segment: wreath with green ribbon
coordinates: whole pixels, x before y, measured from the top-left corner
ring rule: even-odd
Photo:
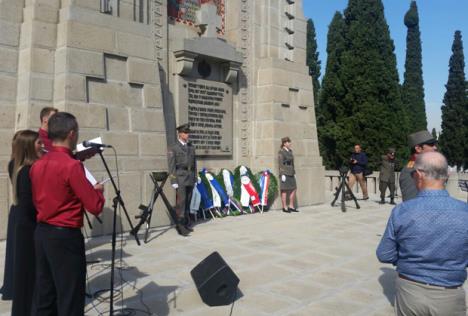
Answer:
[[[278,194],[278,181],[275,175],[269,170],[264,170],[269,173],[270,177],[270,181],[268,189],[268,206],[266,207],[270,207],[272,205]],[[259,172],[255,175],[256,179],[256,181],[259,185],[263,171],[262,171],[260,172]],[[260,195],[260,190],[259,193]]]
[[[243,165],[240,165],[235,168],[234,173],[234,183],[233,187],[234,195],[235,198],[240,201],[241,195],[241,182],[240,177],[241,179],[240,172],[240,167]],[[256,178],[253,174],[250,168],[244,166],[247,170],[247,174],[246,174],[251,181],[254,187],[258,194],[260,194],[260,187]]]

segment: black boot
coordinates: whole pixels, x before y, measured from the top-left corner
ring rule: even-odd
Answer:
[[[184,225],[184,228],[190,232],[193,232],[194,231],[192,227],[193,227],[190,221],[188,223]]]
[[[192,221],[190,213],[187,212],[185,218],[183,220],[184,226],[187,231],[192,232],[193,232],[193,228]]]
[[[297,209],[293,208],[289,208],[287,209],[291,212],[299,212]]]
[[[390,204],[392,205],[396,205],[395,201],[394,203],[394,198],[391,198]]]
[[[184,221],[184,219],[179,219],[176,224],[176,229],[179,234],[180,235],[185,236],[189,236],[190,231],[186,229],[186,228],[183,223]]]
[[[285,208],[281,209],[284,211],[282,212],[289,213],[290,213],[290,210]]]
[[[385,204],[385,199],[383,198],[380,199],[382,200],[378,203],[381,204]]]

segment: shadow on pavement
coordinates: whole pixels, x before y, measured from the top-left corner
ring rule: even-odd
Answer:
[[[144,315],[142,314],[151,315],[166,316],[170,314],[170,309],[169,305],[170,303],[176,295],[177,286],[161,286],[152,281],[141,288],[131,285],[132,289],[137,293],[135,295],[124,299],[123,301],[115,305],[119,306],[123,306],[126,308],[133,309],[136,315]]]
[[[394,306],[395,292],[395,279],[397,276],[397,274],[395,270],[390,268],[380,268],[383,273],[383,274],[379,276],[379,283],[381,284],[383,291],[383,293],[386,297],[391,305]]]

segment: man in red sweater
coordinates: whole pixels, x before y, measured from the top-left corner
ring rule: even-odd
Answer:
[[[36,303],[34,315],[84,316],[86,264],[84,242],[81,231],[84,209],[95,215],[100,215],[104,205],[103,184],[97,184],[93,187],[90,182],[86,179],[83,165],[80,161],[73,158],[72,151],[76,147],[79,129],[76,119],[71,113],[59,112],[50,117],[48,124],[48,133],[52,143],[52,149],[31,167],[30,175],[32,186],[33,201],[37,211],[37,226],[35,234],[36,264]]]
[[[44,145],[44,148],[46,152],[50,151],[52,148],[52,142],[48,135],[48,121],[51,116],[58,112],[58,109],[51,107],[45,107],[41,110],[40,115],[41,126],[38,131],[40,139],[41,139]]]

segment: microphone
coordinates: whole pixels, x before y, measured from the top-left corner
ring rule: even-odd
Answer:
[[[101,148],[112,148],[112,145],[101,144],[88,141],[83,141],[82,144],[84,147]]]

